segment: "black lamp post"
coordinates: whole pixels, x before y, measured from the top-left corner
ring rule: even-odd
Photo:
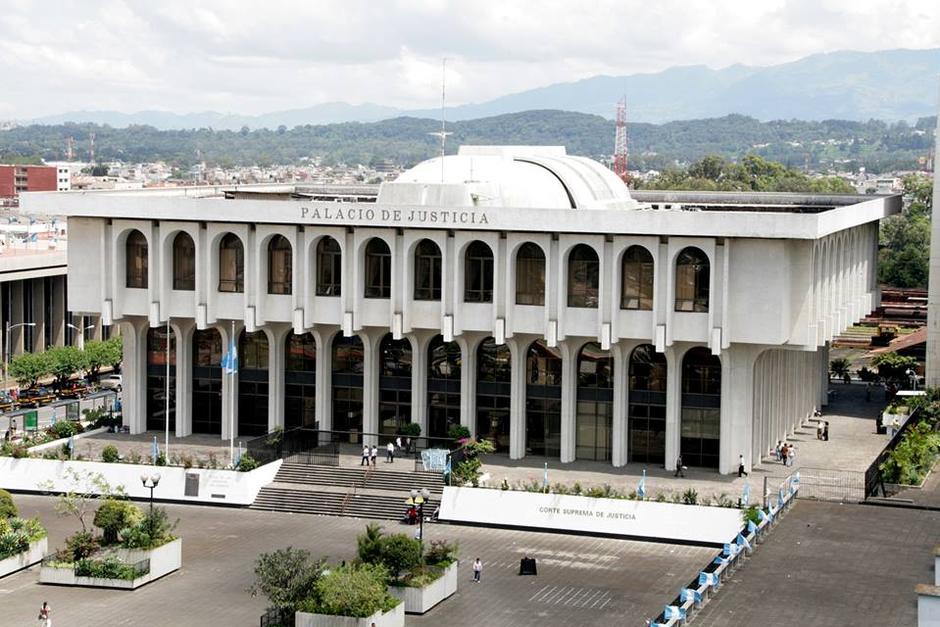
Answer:
[[[153,493],[161,478],[159,472],[152,475],[143,474],[140,476],[143,487],[150,489],[150,499],[149,532],[152,544],[153,540]]]
[[[430,497],[430,491],[426,488],[422,488],[421,490],[413,489],[410,492],[410,499],[408,499],[407,503],[418,507],[419,525],[419,541],[421,544],[423,554],[423,520],[424,522],[423,507]]]

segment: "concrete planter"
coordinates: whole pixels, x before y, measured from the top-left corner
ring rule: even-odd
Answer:
[[[30,544],[28,549],[23,552],[9,557],[0,561],[0,578],[41,562],[48,549],[48,538],[43,538]]]
[[[181,568],[181,538],[151,550],[129,549],[120,548],[109,551],[106,555],[114,556],[129,564],[136,563],[146,559],[150,559],[150,571],[134,580],[108,579],[76,576],[74,568],[55,568],[44,565],[40,570],[40,583],[58,585],[94,587],[133,590]]]
[[[421,588],[389,586],[389,593],[403,601],[404,611],[410,614],[423,614],[429,611],[437,604],[456,593],[458,584],[458,563],[456,562],[445,569],[442,576],[430,584]]]
[[[31,447],[27,450],[32,453],[42,452],[51,449],[59,449],[70,440],[67,438],[61,438],[49,442]],[[94,429],[88,430],[74,436],[75,441],[91,436],[107,432],[109,427],[100,427]]]
[[[378,612],[368,617],[362,618],[332,615],[315,614],[302,612],[295,612],[295,627],[404,627],[405,606],[401,602],[394,609],[384,613]]]

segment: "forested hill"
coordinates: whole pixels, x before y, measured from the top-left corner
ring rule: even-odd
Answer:
[[[387,159],[407,165],[431,157],[439,151],[439,140],[429,134],[440,129],[440,120],[401,117],[380,122],[298,126],[292,129],[223,131],[209,129],[161,130],[146,126],[119,128],[91,124],[31,125],[0,131],[0,162],[27,159],[63,160],[68,136],[76,141],[78,159],[87,159],[88,133],[95,132],[95,154],[99,161],[119,160],[132,162],[165,161],[184,167],[200,161],[218,164],[286,164],[317,155],[327,162],[366,163]],[[850,169],[864,164],[871,172],[915,168],[932,144],[936,118],[921,118],[916,124],[830,120],[818,122],[792,120],[763,122],[742,115],[655,124],[629,124],[630,169],[662,169],[676,162],[686,163],[714,153],[735,160],[746,154],[755,154],[795,167]],[[565,145],[570,153],[607,159],[613,150],[614,123],[599,116],[554,110],[534,110],[448,124],[448,151],[453,153],[460,144]]]

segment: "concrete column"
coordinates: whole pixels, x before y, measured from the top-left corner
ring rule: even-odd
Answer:
[[[66,295],[65,276],[55,276],[46,278],[52,283],[51,295],[53,300],[52,305],[52,319],[51,324],[52,336],[49,340],[50,345],[57,346],[64,346],[66,334],[66,305],[65,301]]]
[[[231,437],[238,438],[238,404],[239,374],[230,375],[223,372],[222,385],[222,414],[221,439],[227,440]],[[232,325],[226,321],[216,327],[220,334],[223,348],[223,354],[228,351],[232,335]],[[236,320],[234,331],[236,346],[241,332],[244,328],[244,323]]]
[[[339,327],[316,326],[312,330],[317,349],[316,360],[316,389],[315,408],[316,420],[320,430],[327,431],[332,430],[332,346],[333,340],[339,333]]]
[[[580,340],[559,342],[559,350],[561,354],[562,362],[561,407],[561,447],[560,461],[565,464],[576,460],[577,407],[577,379],[578,367],[577,360]]]
[[[378,356],[380,343],[385,334],[385,329],[363,329],[359,334],[362,341],[364,350],[363,379],[363,432],[367,434],[374,434],[378,432],[379,424],[379,365]],[[376,435],[364,435],[363,444],[378,445],[378,439]]]
[[[285,379],[285,355],[286,351],[285,344],[288,333],[292,331],[292,327],[285,323],[271,323],[266,330],[269,344],[268,371],[269,378],[268,427],[269,432],[276,428],[285,426],[285,398],[286,394]]]
[[[754,451],[752,446],[754,378],[754,364],[760,349],[753,345],[733,344],[721,354],[722,383],[720,447],[719,472],[723,474],[731,474],[737,470],[739,455],[744,455],[746,469],[750,471],[755,459],[760,459],[760,451]]]
[[[428,393],[427,389],[428,367],[428,348],[430,341],[437,333],[432,331],[419,331],[406,336],[412,347],[411,402],[411,421],[421,426],[421,435],[429,435],[428,422]]]
[[[828,341],[824,346],[817,350],[820,362],[818,366],[819,370],[819,382],[820,380],[818,402],[820,409],[828,405],[829,368],[829,345]]]
[[[612,465],[619,468],[629,462],[628,455],[628,425],[629,381],[629,357],[637,342],[619,342],[611,346],[611,354],[614,361],[613,392],[613,406],[611,442]]]
[[[470,333],[465,333],[455,339],[461,349],[461,384],[460,407],[460,424],[468,428],[473,438],[477,437],[476,429],[477,425],[476,415],[477,401],[476,395],[477,379],[477,348],[482,338]]]
[[[195,330],[195,322],[190,319],[184,319],[170,324],[176,337],[176,390],[175,394],[176,402],[176,437],[184,437],[192,434],[192,343]]]
[[[680,451],[681,433],[681,361],[686,348],[674,346],[666,348],[667,370],[666,413],[665,464],[666,470],[675,470],[677,457]]]
[[[31,327],[33,342],[32,350],[36,352],[45,350],[46,346],[45,323],[46,318],[45,301],[44,278],[37,278],[29,281],[29,288],[32,292],[32,314],[31,321],[35,323],[35,327]]]
[[[519,335],[506,341],[511,353],[511,396],[510,419],[510,459],[521,459],[525,457],[526,445],[526,379],[525,352],[532,338],[525,336]]]
[[[20,280],[12,282],[10,290],[11,301],[10,306],[10,319],[11,325],[15,325],[25,322],[24,317],[26,312],[24,308],[25,298],[25,291],[29,288],[28,281]],[[20,326],[11,330],[11,337],[9,341],[10,349],[10,359],[15,356],[20,354],[24,351],[26,327]]]
[[[146,343],[149,324],[146,318],[133,317],[119,321],[123,339],[122,383],[122,406],[123,424],[129,428],[132,435],[146,432]]]

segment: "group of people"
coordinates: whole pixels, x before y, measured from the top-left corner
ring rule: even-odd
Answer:
[[[778,441],[775,447],[774,452],[775,460],[782,463],[786,466],[792,466],[795,460],[796,454],[796,447],[792,444],[782,441]]]
[[[364,444],[362,450],[361,466],[375,465],[377,461],[378,448],[375,444],[371,446]],[[395,442],[388,442],[386,446],[386,463],[393,463],[396,451],[403,448],[401,437],[397,437]]]

